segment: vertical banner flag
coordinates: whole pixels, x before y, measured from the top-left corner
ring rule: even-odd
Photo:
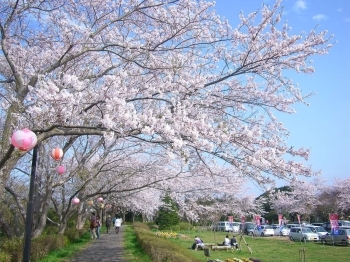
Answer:
[[[243,215],[241,218],[242,229],[244,226],[245,222],[245,218]]]
[[[329,216],[331,227],[331,234],[336,235],[338,234],[339,229],[338,218],[338,214],[334,213],[330,213],[332,214],[329,214]]]
[[[282,214],[278,214],[278,218],[279,226],[280,228],[283,224],[283,215]]]
[[[259,231],[261,227],[259,226],[261,226],[260,221],[260,216],[255,216],[255,221],[258,229]]]
[[[300,215],[298,214],[297,216],[299,224],[301,223],[300,219]]]
[[[228,219],[230,223],[230,226],[234,225],[233,224],[233,216],[228,216]]]
[[[241,218],[241,224],[239,228],[239,231],[241,231],[245,230],[245,218],[243,215]]]

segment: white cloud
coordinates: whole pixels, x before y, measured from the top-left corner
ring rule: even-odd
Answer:
[[[338,12],[342,12],[343,10],[343,8],[338,8],[337,10]]]
[[[312,17],[314,20],[320,21],[328,19],[327,18],[327,16],[323,14],[318,14]]]
[[[297,0],[294,6],[295,10],[298,11],[304,10],[307,9],[306,2],[307,1],[301,0]]]

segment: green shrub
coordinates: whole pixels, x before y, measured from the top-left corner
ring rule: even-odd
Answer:
[[[0,261],[5,262],[11,262],[11,255],[7,253],[4,252],[0,252]]]
[[[31,249],[31,261],[37,261],[43,258],[49,254],[51,252],[64,247],[66,246],[68,242],[68,238],[66,236],[60,235],[53,235],[49,236],[43,236],[36,238],[32,240]]]
[[[2,241],[2,251],[7,254],[11,257],[11,262],[20,262],[22,261],[23,253],[23,239],[21,238],[14,238],[8,240]]]
[[[192,224],[184,222],[180,222],[178,226],[179,226],[179,231],[194,230],[195,228]]]
[[[87,232],[87,229],[84,228],[79,230],[75,228],[70,228],[66,230],[64,234],[67,238],[70,243],[75,241],[76,240],[82,237],[83,234]]]
[[[46,256],[51,252],[58,249],[62,248],[67,245],[68,241],[67,237],[60,235],[45,235],[31,240],[31,244],[30,257],[32,262],[34,262],[39,260]],[[14,238],[12,239],[6,240],[2,242],[2,253],[5,254],[3,259],[0,255],[0,261],[21,262],[23,258],[23,247],[24,243],[22,238]]]

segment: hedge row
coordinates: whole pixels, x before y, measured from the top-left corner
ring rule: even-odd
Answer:
[[[149,227],[145,224],[141,223],[134,223],[134,228],[137,238],[137,239],[140,244],[142,248],[151,258],[155,262],[174,262],[178,261],[187,262],[200,262],[202,261],[193,256],[192,253],[184,249],[161,237],[157,236],[154,232],[150,231]]]
[[[75,240],[80,238],[83,234],[87,232],[86,230],[82,230],[70,229],[63,235],[46,235],[33,239],[31,243],[30,260],[32,262],[38,261],[43,258],[47,256],[51,252],[57,250],[64,247]],[[0,262],[21,262],[23,257],[23,238],[16,238],[4,241],[1,243]]]

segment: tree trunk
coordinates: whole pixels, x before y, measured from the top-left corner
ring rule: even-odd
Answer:
[[[52,178],[49,178],[47,182],[45,195],[44,196],[42,200],[41,210],[40,215],[39,221],[34,232],[33,233],[33,237],[37,237],[41,235],[46,226],[47,219],[47,215],[49,208],[49,204],[52,194]]]
[[[87,208],[84,204],[81,209],[78,210],[78,213],[76,221],[76,229],[82,229],[84,227],[87,217]]]

